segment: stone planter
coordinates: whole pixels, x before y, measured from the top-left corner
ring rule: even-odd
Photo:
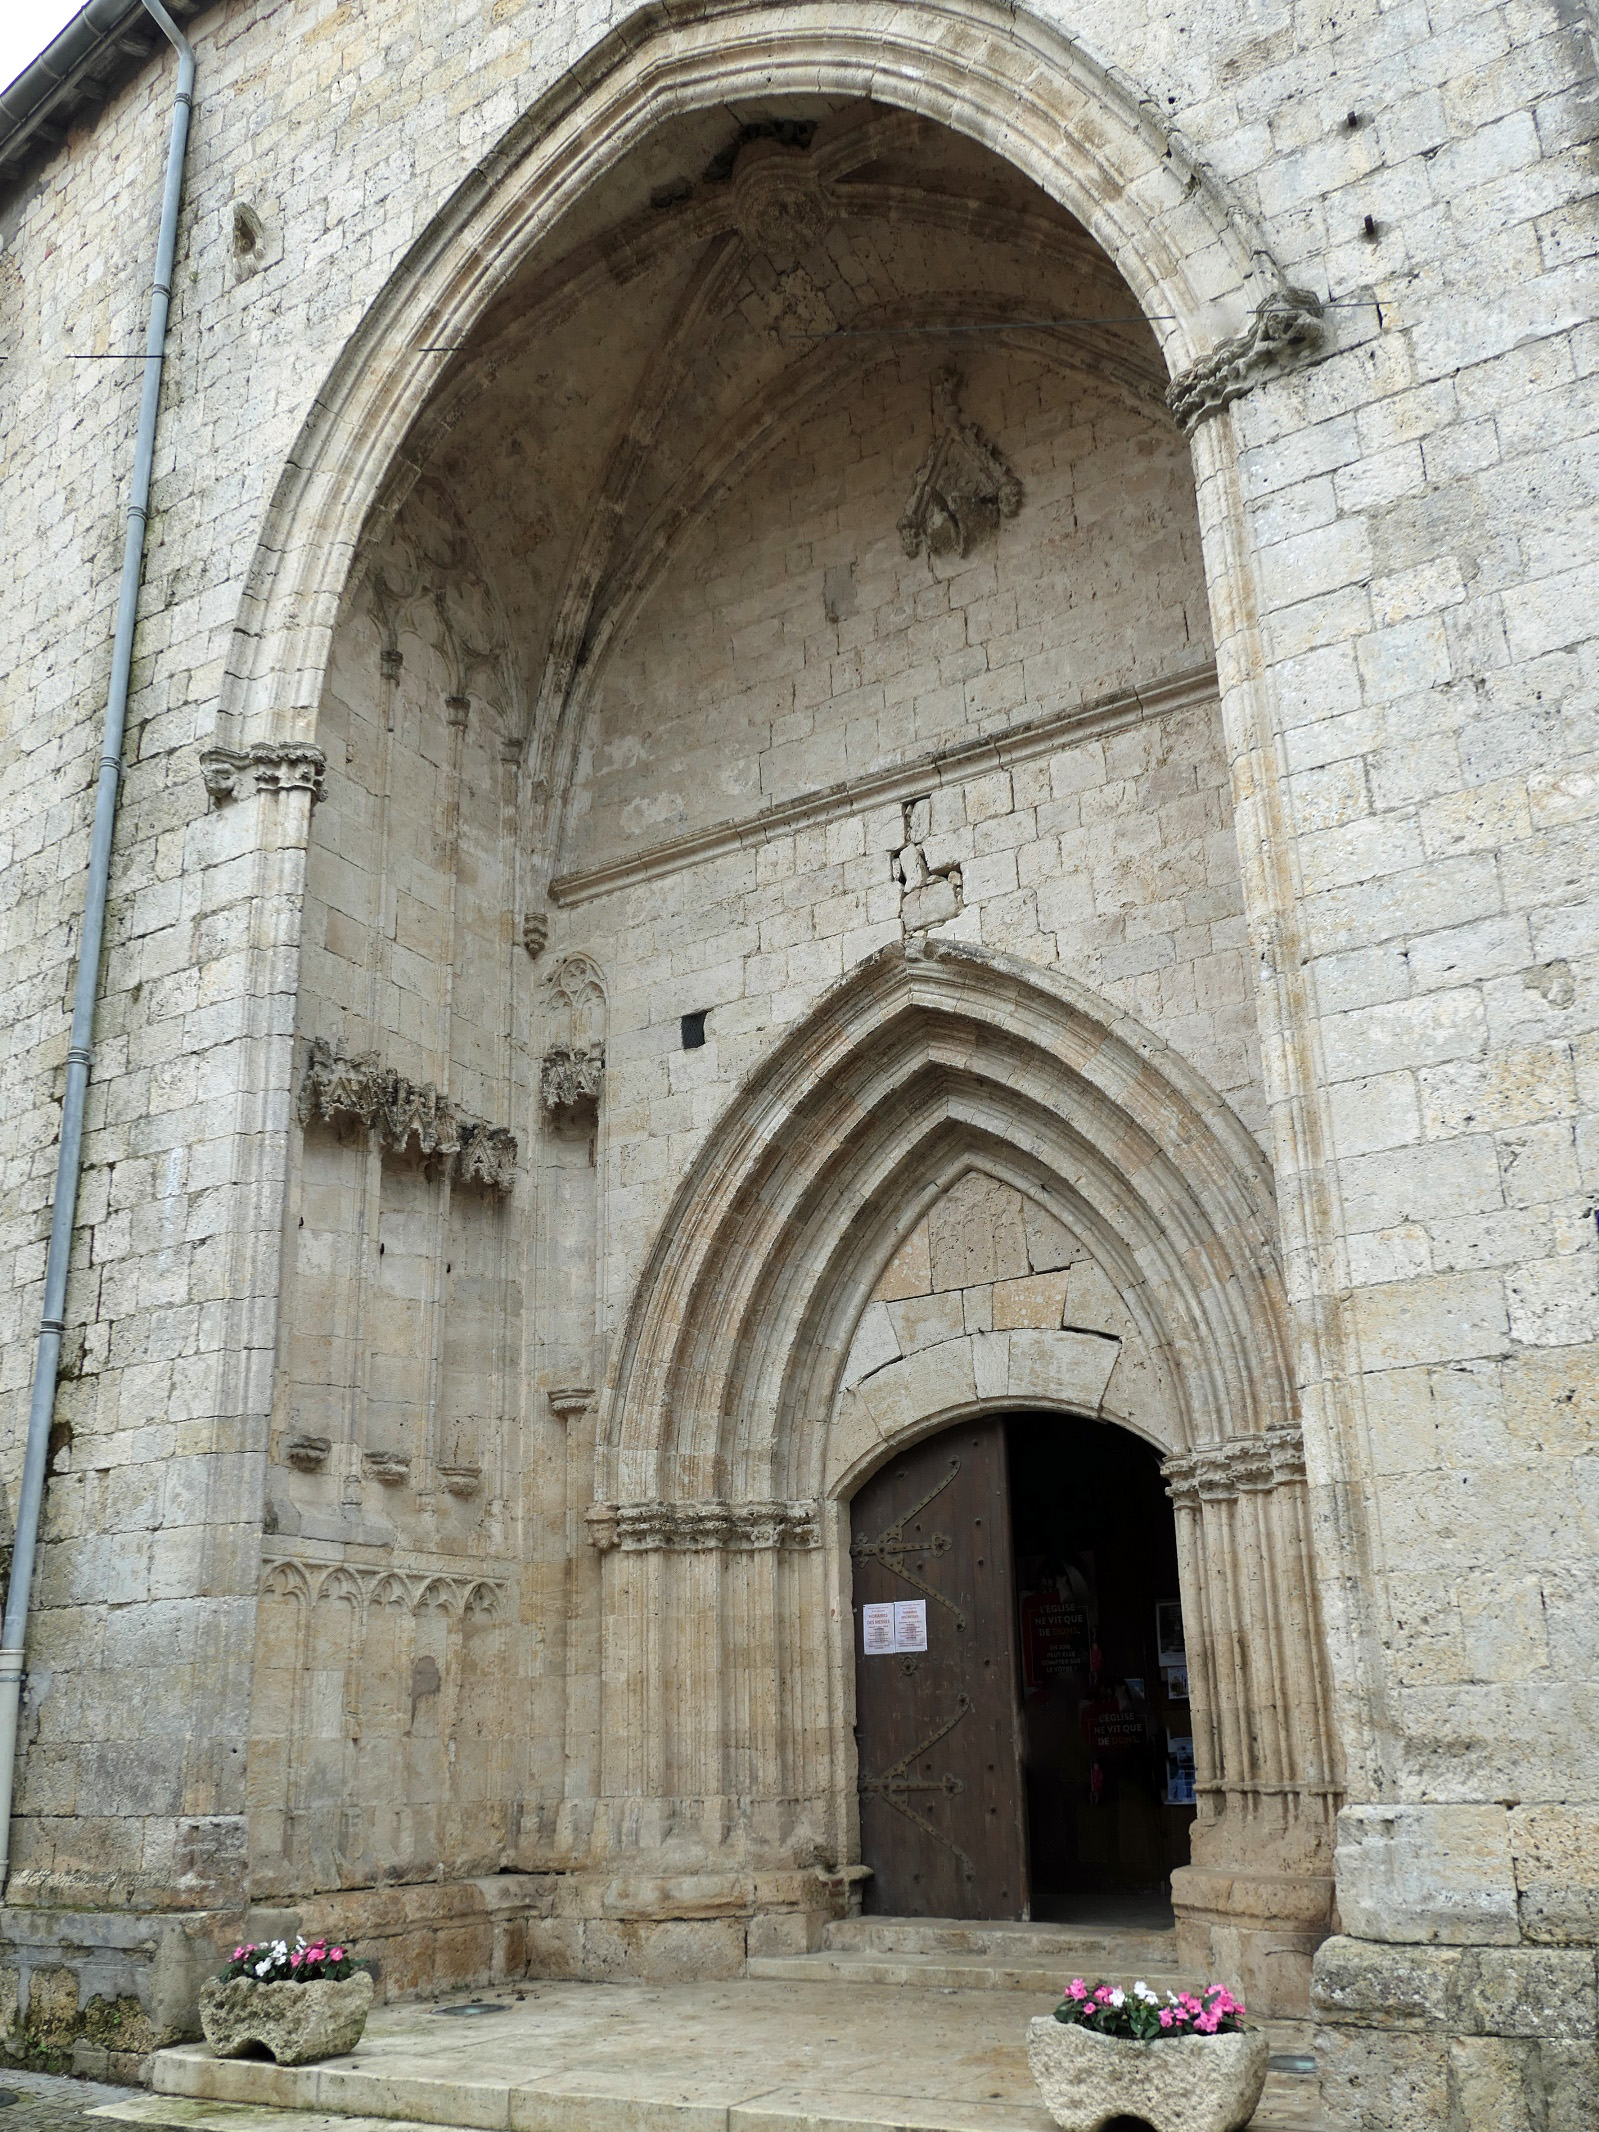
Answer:
[[[1188,2036],[1149,2043],[1100,2036],[1082,2027],[1044,2016],[1030,2020],[1027,2041],[1029,2063],[1047,2108],[1062,2132],[1097,2132],[1122,2116],[1141,2119],[1157,2132],[1237,2132],[1253,2115],[1265,2084],[1270,2046],[1264,2033],[1249,2030],[1215,2036]]]
[[[206,2041],[217,2057],[239,2057],[263,2048],[279,2065],[298,2065],[347,2053],[359,2042],[373,1998],[373,1980],[365,1970],[341,1980],[260,1983],[247,1978],[209,1981],[200,1992],[200,2017]]]

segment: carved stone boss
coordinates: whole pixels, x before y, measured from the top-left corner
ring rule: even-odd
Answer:
[[[298,1098],[298,1111],[303,1125],[320,1119],[334,1126],[352,1123],[376,1135],[384,1150],[404,1155],[414,1143],[423,1157],[441,1159],[455,1179],[496,1192],[509,1192],[514,1182],[518,1142],[509,1130],[470,1115],[431,1084],[415,1084],[380,1064],[374,1054],[350,1057],[324,1039],[313,1039]]]
[[[807,1549],[820,1545],[818,1506],[814,1500],[731,1503],[719,1499],[670,1503],[661,1501],[621,1504],[593,1504],[586,1513],[592,1545],[600,1552]]]
[[[1252,389],[1262,378],[1324,348],[1327,333],[1322,304],[1312,291],[1286,286],[1263,298],[1249,327],[1241,334],[1223,342],[1173,379],[1165,397],[1185,433]]]

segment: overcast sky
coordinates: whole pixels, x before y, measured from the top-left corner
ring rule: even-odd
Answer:
[[[0,0],[0,85],[8,85],[78,11],[84,0]]]

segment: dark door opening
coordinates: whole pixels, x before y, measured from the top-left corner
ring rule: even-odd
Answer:
[[[1023,1706],[1022,1729],[1034,1918],[1169,1923],[1170,1873],[1188,1860],[1193,1807],[1192,1737],[1180,1610],[1174,1517],[1152,1448],[1115,1426],[1045,1413],[1011,1418],[1008,1437]]]
[[[1192,1758],[1173,1516],[1154,1451],[1119,1427],[1051,1413],[1027,1413],[953,1427],[895,1456],[861,1488],[851,1507],[862,1862],[873,1869],[863,1897],[868,1912],[895,1916],[1072,1919],[1150,1924],[1169,1921],[1169,1873],[1187,1860],[1192,1808]]]

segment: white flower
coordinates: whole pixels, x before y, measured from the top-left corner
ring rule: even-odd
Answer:
[[[1158,2004],[1158,1996],[1148,1986],[1146,1981],[1138,1980],[1134,1987],[1134,1994],[1143,2004],[1154,2005]]]
[[[1115,2008],[1120,2009],[1125,2003],[1126,1994],[1119,1986],[1111,1992],[1110,2005]]]

